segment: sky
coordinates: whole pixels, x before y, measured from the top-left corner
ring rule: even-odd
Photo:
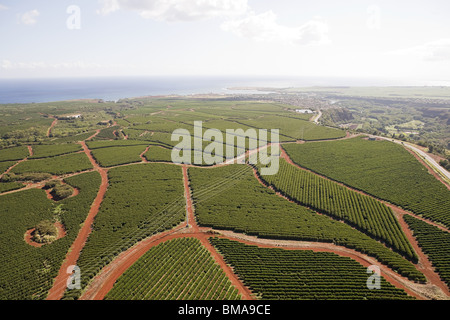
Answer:
[[[311,1],[293,0],[62,0],[0,0],[0,78],[84,77],[107,76],[265,76],[415,79],[435,84],[450,83],[450,2],[446,0],[409,1],[321,0]]]

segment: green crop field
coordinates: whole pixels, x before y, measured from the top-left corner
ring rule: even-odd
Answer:
[[[168,149],[158,146],[150,146],[149,150],[144,154],[144,155],[148,161],[153,162],[172,162],[171,156],[172,150]]]
[[[260,177],[276,189],[297,202],[350,224],[375,239],[380,240],[400,253],[410,259],[417,261],[417,256],[402,230],[391,209],[385,205],[369,197],[348,189],[333,182],[301,169],[289,164],[283,159],[281,159],[278,173],[274,175],[268,175]]]
[[[266,300],[384,300],[411,299],[404,290],[399,290],[382,278],[380,282],[380,289],[368,289],[366,283],[368,279],[366,269],[357,262],[349,258],[339,256],[334,253],[292,250],[285,250],[277,248],[260,248],[225,239],[211,238],[211,243],[221,252],[225,259],[234,269],[244,283],[260,298]]]
[[[307,141],[314,140],[336,139],[346,136],[345,132],[341,130],[316,125],[308,121],[287,117],[269,115],[250,120],[246,120],[238,121],[242,124],[257,128],[270,129],[280,129],[280,141],[307,140]]]
[[[206,248],[202,246],[199,240],[194,238],[182,238],[168,241],[152,248],[121,276],[106,297],[106,300],[224,300],[233,300],[241,298],[238,291],[234,288],[222,269],[215,262]]]
[[[31,159],[35,159],[52,157],[56,156],[61,155],[82,151],[82,149],[81,145],[77,144],[63,144],[59,145],[39,145],[33,146],[33,156],[28,158]]]
[[[3,193],[9,191],[20,189],[24,187],[24,185],[20,183],[16,182],[0,182],[0,193]]]
[[[380,243],[347,225],[318,214],[306,208],[288,201],[278,196],[271,190],[261,185],[255,178],[250,168],[243,165],[232,165],[230,166],[211,169],[189,168],[189,174],[197,219],[199,225],[222,229],[227,229],[264,238],[328,242],[351,248],[375,257],[380,261],[412,279],[423,280],[423,275],[415,269],[412,264]],[[213,181],[220,181],[219,185],[207,188],[204,186],[214,185]]]
[[[45,299],[63,260],[70,246],[75,239],[81,224],[84,220],[94,199],[100,183],[99,173],[91,172],[67,179],[66,181],[80,190],[80,194],[75,197],[63,200],[58,203],[61,207],[61,212],[57,214],[55,205],[52,201],[47,199],[44,190],[27,190],[8,195],[1,195],[0,200],[2,205],[0,213],[2,220],[0,227],[0,300],[35,299]],[[27,230],[34,227],[37,223],[46,219],[53,221],[60,221],[68,234],[64,237],[40,248],[32,247],[24,241],[24,235]]]
[[[24,161],[17,165],[11,172],[18,174],[22,173],[39,172],[48,173],[58,175],[64,174],[84,171],[92,169],[92,165],[89,160],[87,156],[83,153],[75,153],[77,154],[72,154],[42,159]]]
[[[131,163],[141,162],[140,154],[144,152],[147,146],[144,145],[138,145],[134,146],[124,146],[118,147],[100,148],[92,150],[92,154],[98,163],[103,167],[109,167],[114,166]]]
[[[448,228],[450,225],[450,192],[445,186],[429,173],[426,168],[401,146],[387,141],[369,141],[356,138],[341,141],[306,144],[302,145],[286,144],[282,146],[294,162],[309,169],[388,201],[427,218],[445,224]]]

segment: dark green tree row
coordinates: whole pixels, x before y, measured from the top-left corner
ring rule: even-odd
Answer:
[[[267,175],[260,177],[265,181],[283,194],[299,203],[319,212],[324,213],[336,219],[341,220],[363,232],[375,239],[383,242],[409,259],[417,262],[417,256],[402,230],[391,209],[380,202],[368,196],[358,193],[336,183],[318,176],[312,173],[298,168],[288,163],[283,159],[280,159],[278,174],[272,175]]]
[[[214,260],[208,250],[196,238],[183,238],[170,240],[150,249],[119,278],[112,289],[104,299],[108,300],[231,300],[240,299],[240,295],[220,267]]]

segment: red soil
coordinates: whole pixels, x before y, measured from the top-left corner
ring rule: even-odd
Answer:
[[[68,253],[61,267],[58,275],[55,279],[53,286],[50,290],[46,300],[58,300],[63,297],[66,287],[66,282],[69,275],[67,272],[67,268],[72,265],[76,265],[81,251],[83,248],[92,230],[92,225],[102,202],[108,186],[108,180],[107,171],[101,168],[95,161],[85,142],[83,141],[79,143],[81,144],[85,153],[88,157],[94,167],[94,169],[100,173],[102,181],[99,191],[91,207],[87,217]]]

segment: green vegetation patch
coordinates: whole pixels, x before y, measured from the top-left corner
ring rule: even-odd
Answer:
[[[304,140],[308,141],[313,140],[335,139],[344,137],[347,134],[342,130],[321,126],[315,124],[304,120],[288,117],[267,115],[251,120],[242,120],[238,122],[252,127],[266,129],[280,129],[280,141]]]
[[[287,163],[284,159],[280,159],[278,174],[262,176],[261,178],[278,191],[290,198],[301,204],[309,207],[317,211],[331,216],[336,219],[341,220],[374,238],[383,242],[409,259],[417,261],[417,256],[402,230],[391,209],[382,203],[368,196],[358,193],[327,179],[320,177],[313,173],[298,168],[292,165]]]
[[[103,167],[109,167],[124,164],[132,163],[141,162],[140,154],[141,154],[145,151],[146,147],[145,145],[137,145],[133,146],[128,146],[114,147],[93,149],[92,154],[98,163]]]
[[[150,146],[149,150],[144,154],[144,155],[148,161],[153,162],[172,162],[171,156],[172,150],[158,146]]]

